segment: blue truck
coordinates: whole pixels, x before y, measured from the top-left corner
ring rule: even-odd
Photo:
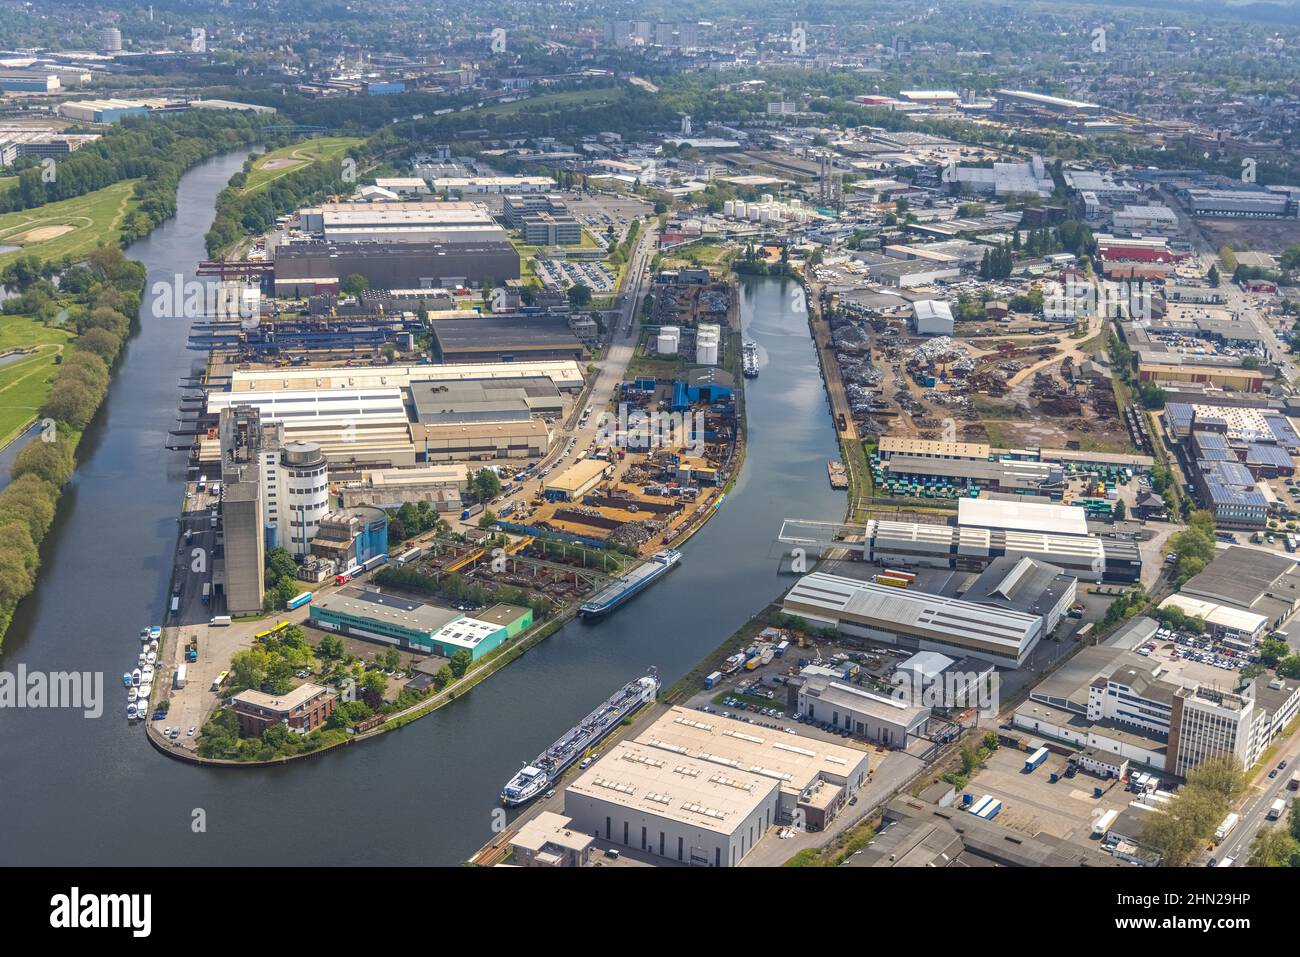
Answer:
[[[1031,773],[1037,768],[1043,764],[1049,753],[1046,747],[1039,747],[1031,756],[1024,761],[1024,773]]]

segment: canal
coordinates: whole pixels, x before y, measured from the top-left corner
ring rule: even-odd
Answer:
[[[4,670],[103,672],[105,713],[94,720],[69,710],[0,710],[0,864],[305,864],[458,864],[489,838],[500,787],[511,774],[622,683],[656,664],[666,684],[674,682],[791,582],[778,574],[780,519],[787,515],[834,520],[843,516],[844,494],[829,490],[825,462],[838,453],[798,287],[788,281],[752,278],[742,287],[744,332],[760,345],[762,376],[747,383],[749,446],[741,476],[717,515],[685,545],[683,562],[669,576],[597,625],[574,622],[447,708],[369,743],[279,769],[203,770],[162,758],[146,743],[142,726],[126,724],[118,678],[137,653],[139,627],[159,620],[166,597],[184,480],[183,461],[163,447],[177,411],[177,382],[194,368],[182,321],[154,319],[147,304],[100,415],[82,441],[81,463],[47,542],[40,584],[15,617],[0,663]],[[129,250],[148,267],[149,283],[191,273],[201,257],[216,195],[244,160],[241,153],[204,163],[181,179],[177,216]]]

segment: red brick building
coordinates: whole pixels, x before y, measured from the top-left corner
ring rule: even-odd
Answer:
[[[332,714],[337,695],[330,689],[308,682],[281,696],[271,695],[251,689],[243,691],[231,700],[239,722],[241,736],[252,737],[260,736],[265,729],[275,723],[286,722],[291,729],[306,734],[320,728]]]

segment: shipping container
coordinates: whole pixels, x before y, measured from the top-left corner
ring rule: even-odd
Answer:
[[[397,564],[407,564],[419,558],[423,552],[420,547],[412,548],[405,552],[396,559]]]
[[[995,799],[990,795],[986,794],[973,804],[966,809],[976,816]]]
[[[1039,747],[1031,756],[1025,760],[1024,769],[1026,773],[1030,773],[1043,764],[1049,753],[1047,747]]]
[[[287,602],[286,607],[291,610],[301,607],[311,602],[313,598],[313,594],[310,590],[299,594]]]
[[[994,799],[985,805],[983,809],[976,813],[976,816],[984,820],[991,820],[995,818],[1002,808],[1002,801]]]
[[[1099,838],[1103,837],[1108,832],[1118,815],[1118,810],[1110,810],[1106,812],[1093,824],[1092,831],[1093,836]]]

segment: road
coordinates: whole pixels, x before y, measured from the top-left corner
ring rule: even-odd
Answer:
[[[1261,773],[1256,783],[1249,789],[1247,797],[1236,812],[1241,816],[1237,826],[1227,838],[1209,854],[1202,855],[1203,862],[1213,858],[1220,862],[1231,857],[1237,865],[1244,865],[1249,857],[1252,844],[1256,835],[1267,826],[1287,827],[1287,813],[1276,823],[1267,821],[1266,816],[1270,806],[1277,798],[1294,796],[1286,788],[1290,776],[1300,760],[1300,735],[1293,735],[1284,741],[1271,762],[1270,769],[1276,769],[1279,763],[1285,759],[1287,768],[1278,771],[1276,778],[1269,778],[1267,770]]]
[[[525,507],[540,491],[545,480],[541,475],[542,470],[562,467],[566,463],[570,464],[594,442],[601,427],[600,413],[608,409],[617,394],[635,351],[638,335],[638,318],[644,297],[648,290],[648,268],[658,244],[658,224],[643,229],[630,259],[616,300],[618,312],[604,356],[596,364],[596,378],[585,404],[594,411],[584,424],[578,424],[579,409],[574,410],[568,421],[555,430],[548,454],[539,461],[537,471],[519,487],[490,506],[496,512],[507,501],[514,501]],[[460,522],[461,528],[476,527],[478,516]],[[568,450],[572,438],[572,450]]]

